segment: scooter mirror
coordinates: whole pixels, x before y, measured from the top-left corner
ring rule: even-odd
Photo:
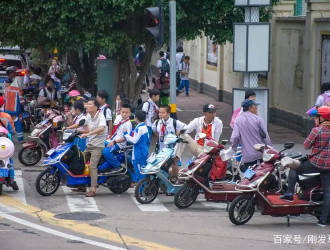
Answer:
[[[286,149],[289,149],[293,148],[294,144],[294,142],[288,142],[284,144],[284,148]]]
[[[180,134],[184,134],[186,131],[186,129],[182,129],[181,131],[180,129]]]
[[[222,140],[221,144],[225,146],[228,142],[228,140]]]

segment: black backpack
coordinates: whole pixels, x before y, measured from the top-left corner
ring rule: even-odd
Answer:
[[[109,110],[109,107],[106,107],[103,112],[104,117],[106,118],[106,112],[108,108]],[[111,113],[111,117],[113,120],[112,112],[109,113]],[[106,122],[109,127],[109,123],[108,125],[109,121],[106,121]],[[111,111],[111,110],[110,109],[110,111]]]
[[[149,111],[151,106],[149,101],[145,101],[143,102],[139,105],[138,105],[134,111],[134,112],[138,110],[142,110],[143,108],[144,103],[148,102],[147,103],[149,104],[147,113],[147,115]]]
[[[181,59],[180,64],[182,64],[184,62],[185,54],[183,52],[183,55]]]
[[[161,73],[169,73],[170,71],[170,66],[168,62],[168,60],[163,58],[164,59],[160,59],[162,64],[161,67]]]

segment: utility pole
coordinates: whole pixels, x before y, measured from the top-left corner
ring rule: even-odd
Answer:
[[[176,111],[176,1],[169,1],[170,17],[170,101],[171,113],[171,117],[175,119],[177,118]]]

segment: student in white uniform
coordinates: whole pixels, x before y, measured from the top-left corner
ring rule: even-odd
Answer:
[[[179,135],[180,131],[181,130],[187,125],[178,120],[176,120],[170,117],[171,109],[170,111],[170,106],[166,105],[164,105],[159,108],[159,118],[161,119],[156,120],[153,124],[152,129],[158,136],[159,151],[163,149],[164,147],[164,137],[168,134],[174,134]],[[172,165],[172,173],[171,182],[175,183],[177,179],[179,168],[177,165]]]

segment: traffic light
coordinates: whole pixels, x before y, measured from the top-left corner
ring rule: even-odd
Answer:
[[[156,46],[159,48],[163,47],[164,41],[164,10],[162,2],[158,2],[158,6],[156,7],[151,7],[146,9],[149,18],[148,23],[149,27],[145,29],[149,32],[147,33],[152,36],[156,42]]]

